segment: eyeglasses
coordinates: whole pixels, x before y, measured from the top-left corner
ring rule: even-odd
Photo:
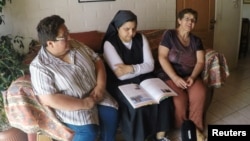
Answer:
[[[63,37],[56,37],[55,41],[67,41],[71,40],[70,36],[68,35],[67,35]]]
[[[55,41],[66,41],[70,40],[69,33],[70,32],[65,32],[65,34],[60,37],[56,37]]]
[[[56,39],[54,40],[59,41],[63,41],[67,40],[63,37],[56,37]]]
[[[185,22],[191,21],[192,23],[196,23],[196,20],[192,18],[184,17],[183,20],[187,21]]]
[[[68,36],[67,38],[65,37],[56,37],[55,41],[64,41],[68,40]]]

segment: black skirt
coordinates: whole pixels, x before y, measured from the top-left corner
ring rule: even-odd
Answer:
[[[145,139],[151,136],[154,136],[157,132],[162,131],[168,131],[173,127],[174,111],[172,99],[171,97],[164,100],[159,104],[150,105],[135,109],[133,108],[118,88],[118,86],[122,84],[135,83],[139,84],[142,80],[143,80],[154,77],[150,74],[146,74],[146,75],[141,76],[131,79],[122,81],[115,79],[115,77],[113,74],[113,78],[108,77],[107,88],[107,89],[112,96],[116,99],[119,105],[119,125],[122,131],[123,136],[126,141],[145,141]],[[107,75],[110,76],[112,75]]]

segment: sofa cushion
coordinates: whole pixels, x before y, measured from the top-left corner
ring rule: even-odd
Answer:
[[[158,50],[159,44],[162,38],[162,36],[164,32],[167,29],[157,29],[153,30],[146,30],[138,31],[144,34],[148,40],[153,56],[155,60],[158,60]]]
[[[93,30],[94,31],[80,32],[74,33],[70,33],[71,38],[75,39],[81,42],[82,42],[97,52],[100,51],[102,40],[104,36],[104,32],[97,31]],[[156,61],[156,69],[158,66],[158,57],[157,59],[158,52],[158,48],[163,32],[164,34],[165,29],[155,29],[151,30],[143,30],[137,31],[144,34],[148,40],[150,47],[152,51],[153,56]],[[25,64],[30,64],[30,63],[37,54],[40,48],[40,45],[35,45],[31,47],[30,46],[29,52],[25,57],[24,61],[22,62]]]
[[[138,31],[144,34],[148,40],[152,53],[153,57],[155,61],[155,72],[157,72],[160,67],[161,69],[161,67],[158,60],[158,48],[163,34],[166,29],[156,29],[152,30],[144,30]]]
[[[82,32],[74,33],[70,33],[71,38],[73,38],[81,42],[82,42],[88,46],[93,49],[93,50],[98,52],[100,50],[103,37],[104,37],[104,32],[96,31],[89,31],[87,32]],[[165,29],[153,29],[151,30],[143,30],[137,31],[142,33],[145,35],[149,42],[150,47],[152,50],[153,55],[156,60],[157,58],[158,47],[163,33],[164,33]]]
[[[86,32],[82,32],[74,33],[70,33],[70,37],[79,41],[85,44],[91,48],[95,51],[98,52],[100,50],[103,37],[104,37],[104,33],[103,32],[95,31],[90,31]]]

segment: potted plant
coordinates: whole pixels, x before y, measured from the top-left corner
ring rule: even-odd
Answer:
[[[16,79],[22,75],[24,75],[24,71],[27,69],[27,65],[26,68],[22,63],[22,59],[24,58],[24,54],[23,52],[21,53],[14,49],[14,46],[18,44],[19,48],[24,48],[24,45],[22,41],[23,37],[21,36],[15,36],[13,39],[11,35],[3,35],[5,36],[0,36],[0,141],[35,141],[35,139],[31,138],[28,137],[26,133],[16,128],[12,127],[11,126],[7,118],[4,107],[4,101],[3,97],[2,92],[7,90],[8,86],[10,85],[12,81]],[[2,14],[4,6],[5,6],[7,1],[11,4],[12,0],[0,0],[0,25],[5,24],[4,19],[4,15]]]
[[[6,4],[6,1],[9,1],[11,4],[12,0],[0,0],[0,13],[2,13],[3,8]],[[3,20],[4,16],[4,15],[1,14],[0,17],[0,26],[3,22],[4,25],[4,18]]]
[[[18,129],[14,128],[11,127],[6,116],[4,108],[4,101],[3,97],[2,92],[6,91],[12,82],[12,81],[25,74],[25,70],[26,71],[28,67],[22,64],[22,59],[23,61],[24,56],[15,49],[14,50],[14,45],[18,44],[20,49],[21,48],[25,48],[24,47],[21,36],[15,36],[14,38],[10,35],[5,35],[0,37],[0,88],[0,141],[6,141],[10,139],[8,139],[3,136],[8,135],[10,136],[10,132],[14,131],[15,135],[11,135],[12,136],[10,140],[12,140],[14,137],[19,138],[24,137],[26,141],[27,141],[27,134]]]

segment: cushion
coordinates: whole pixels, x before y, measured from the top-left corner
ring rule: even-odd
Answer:
[[[79,41],[85,44],[91,48],[95,51],[97,52],[100,51],[101,47],[102,40],[104,36],[104,33],[103,32],[95,31],[89,31],[87,32],[82,32],[74,33],[70,33],[70,37]]]
[[[95,30],[91,31],[83,32],[71,33],[70,34],[71,38],[75,39],[85,44],[94,50],[94,51],[99,52],[101,48],[101,46],[102,40],[104,36],[104,32],[100,32]],[[165,29],[154,29],[152,30],[143,30],[137,31],[144,34],[148,40],[151,50],[152,48],[152,53],[154,58],[156,61],[156,68],[158,68],[159,67],[158,62],[158,47],[162,37],[163,32],[164,34]],[[40,45],[35,45],[31,47],[30,48],[28,54],[26,55],[24,60],[23,63],[26,64],[30,64],[30,63],[34,58],[37,54],[40,48]]]
[[[158,60],[158,50],[159,44],[162,38],[162,36],[164,32],[167,29],[158,29],[154,30],[145,30],[139,31],[144,34],[148,40],[150,47],[152,51],[153,56],[155,60]]]
[[[161,67],[158,60],[158,49],[160,42],[162,38],[162,36],[166,29],[157,29],[153,30],[146,30],[138,31],[144,34],[148,40],[152,53],[153,57],[155,61],[155,71],[158,71],[159,67],[160,69]]]

